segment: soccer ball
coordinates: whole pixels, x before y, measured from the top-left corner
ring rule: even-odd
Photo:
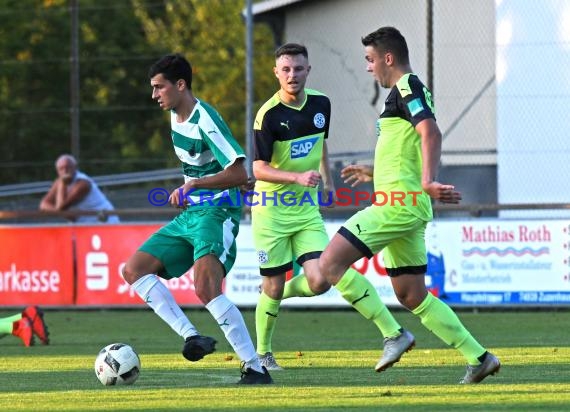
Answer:
[[[99,353],[96,358],[94,367],[96,376],[102,384],[106,386],[119,385],[128,385],[132,384],[138,379],[140,372],[140,360],[138,355],[131,346],[123,343],[114,343],[104,347]]]

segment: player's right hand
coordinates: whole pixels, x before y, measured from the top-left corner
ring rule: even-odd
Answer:
[[[373,168],[369,166],[365,165],[349,165],[341,170],[341,178],[344,179],[344,183],[351,184],[351,188],[363,183],[371,182],[373,177]]]
[[[187,206],[188,202],[187,197],[186,199],[185,194],[189,191],[185,190],[185,185],[183,185],[176,189],[170,194],[169,199],[170,205],[177,208],[184,208]]]
[[[240,193],[243,195],[254,190],[256,180],[255,177],[248,177],[248,180],[246,184],[239,186]]]
[[[317,187],[319,183],[321,180],[321,174],[318,172],[313,170],[309,170],[311,171],[304,172],[297,175],[296,183],[297,183],[303,186],[310,187]]]
[[[450,204],[459,204],[462,199],[461,193],[455,190],[455,186],[443,184],[436,181],[433,181],[423,187],[424,191],[431,197],[443,203]]]

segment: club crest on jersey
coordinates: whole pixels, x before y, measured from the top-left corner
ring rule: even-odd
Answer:
[[[318,135],[317,137],[313,137],[301,140],[291,144],[291,159],[298,158],[306,157],[310,152],[318,139]]]
[[[325,125],[326,121],[325,116],[321,113],[316,113],[313,120],[315,126],[318,128],[323,128]]]
[[[269,259],[268,254],[267,252],[263,250],[259,250],[258,252],[257,250],[257,255],[259,264],[265,264],[267,263]]]

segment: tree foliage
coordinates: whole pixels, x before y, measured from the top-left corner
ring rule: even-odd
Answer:
[[[193,89],[197,97],[213,105],[222,115],[239,141],[243,143],[245,138],[246,85],[245,81],[246,47],[245,41],[246,27],[241,15],[246,2],[233,0],[171,0],[166,3],[165,13],[157,16],[156,10],[145,8],[143,0],[134,0],[136,15],[141,21],[150,44],[156,46],[162,45],[171,51],[183,54],[193,65]],[[268,98],[276,84],[271,69],[273,65],[273,41],[268,26],[257,25],[254,31],[254,74],[255,82],[254,99],[257,103]]]
[[[0,53],[3,57],[0,66],[0,151],[2,158],[1,181],[7,183],[18,181],[22,178],[40,178],[33,171],[37,164],[48,161],[53,171],[53,157],[46,157],[45,154],[63,150],[69,146],[69,126],[68,69],[66,65],[69,54],[68,42],[62,42],[61,32],[69,32],[68,12],[62,7],[51,7],[50,2],[35,3],[35,7],[29,7],[17,0],[7,0],[2,3],[0,14]],[[21,163],[23,167],[17,168],[10,167],[16,163]]]
[[[80,126],[80,160],[82,169],[93,175],[147,170],[178,165],[170,141],[168,118],[149,97],[151,91],[147,75],[148,67],[161,55],[172,52],[181,52],[191,61],[194,71],[193,89],[198,97],[216,107],[229,124],[235,136],[243,143],[245,132],[245,25],[240,13],[246,2],[235,0],[79,0]],[[54,177],[53,162],[59,154],[70,151],[70,39],[71,25],[70,0],[3,0],[0,4],[0,113],[0,184],[50,179]],[[255,89],[257,106],[273,92],[276,86],[271,70],[273,45],[269,29],[263,25],[255,25]]]

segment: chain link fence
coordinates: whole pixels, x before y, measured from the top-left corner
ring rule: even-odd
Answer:
[[[333,104],[333,120],[329,145],[332,153],[351,151],[363,154],[362,162],[375,144],[375,120],[382,109],[388,91],[377,87],[365,68],[360,38],[381,26],[390,25],[398,27],[408,40],[412,68],[433,91],[437,119],[444,136],[440,180],[454,184],[462,191],[465,204],[493,204],[484,214],[505,216],[566,216],[566,212],[558,209],[558,205],[568,202],[569,185],[567,175],[568,143],[564,133],[568,119],[563,113],[570,97],[570,75],[568,71],[570,54],[570,0],[548,0],[537,2],[518,0],[403,0],[398,2],[377,0],[331,1],[302,1],[279,10],[284,13],[286,40],[304,42],[309,48],[312,67],[310,85],[329,94]],[[524,210],[500,213],[497,204],[505,206],[521,204],[529,205]],[[532,211],[534,204],[539,204],[537,213]]]
[[[397,26],[408,40],[412,68],[433,91],[438,123],[444,135],[440,180],[455,185],[463,194],[463,203],[474,208],[461,211],[459,215],[480,215],[510,217],[514,216],[549,217],[566,216],[566,211],[558,206],[567,202],[570,186],[568,163],[570,144],[565,134],[569,120],[565,113],[570,101],[570,0],[545,0],[538,2],[511,0],[303,0],[299,1],[266,1],[257,3],[254,9],[256,25],[264,25],[270,28],[275,43],[292,41],[307,44],[312,69],[307,86],[324,92],[331,98],[333,110],[329,148],[338,187],[344,187],[338,176],[339,169],[352,162],[370,163],[376,141],[375,124],[388,91],[378,88],[365,66],[361,37],[383,25]],[[120,207],[133,198],[144,199],[144,193],[135,194],[137,186],[108,188],[109,197]],[[37,204],[38,198],[23,196],[20,202],[16,197],[0,199],[0,209],[28,209]],[[500,211],[501,205],[529,205],[523,210]],[[457,215],[454,211],[439,207],[440,216]],[[266,87],[267,98],[278,88],[276,81],[273,89]],[[492,205],[487,209],[476,205]]]

